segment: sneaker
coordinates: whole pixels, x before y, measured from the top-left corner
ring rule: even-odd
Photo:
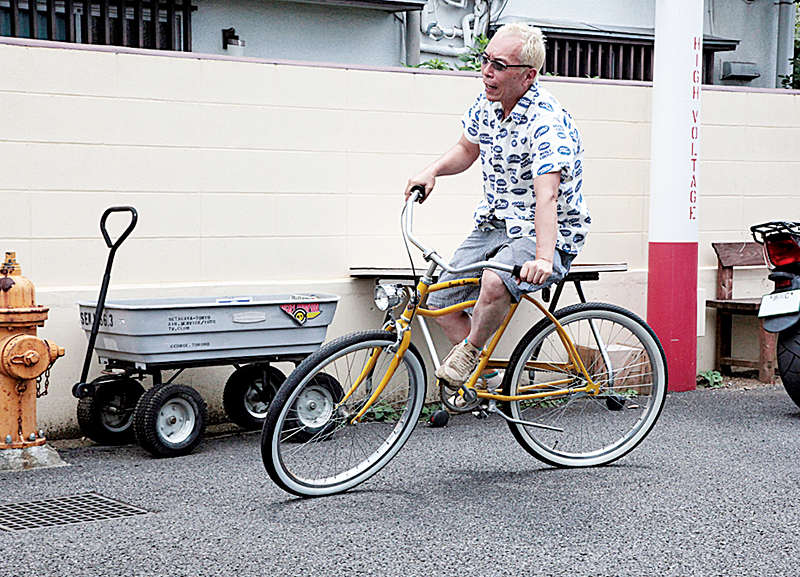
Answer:
[[[453,387],[458,387],[469,379],[470,376],[475,369],[479,361],[481,350],[472,346],[465,339],[464,342],[457,344],[449,353],[435,373],[437,377],[446,381]]]
[[[488,392],[495,393],[501,387],[503,376],[499,371],[496,370],[489,373],[484,373],[477,381],[475,385],[475,391]],[[466,407],[466,403],[461,395],[456,392],[455,394],[449,396],[447,400],[449,404],[458,409],[462,409]]]

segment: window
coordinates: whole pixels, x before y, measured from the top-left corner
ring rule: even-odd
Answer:
[[[624,80],[653,81],[654,31],[650,29],[605,26],[601,27],[575,22],[561,22],[527,21],[545,33],[547,48],[543,73],[559,76]],[[705,35],[703,42],[703,78],[705,84],[714,84],[714,56],[717,52],[735,50],[739,41]]]
[[[653,43],[640,43],[608,40],[602,41],[564,36],[551,33],[547,35],[547,48],[544,72],[561,76],[652,81]]]
[[[187,0],[102,0],[96,4],[89,0],[0,0],[0,36],[41,39],[88,44],[112,45],[165,50],[191,51],[191,12],[197,9]]]

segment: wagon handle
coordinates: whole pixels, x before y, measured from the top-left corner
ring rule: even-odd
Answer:
[[[86,383],[93,352],[105,303],[115,252],[131,233],[137,224],[138,216],[136,209],[130,206],[115,206],[105,210],[101,218],[100,227],[105,242],[110,249],[105,271],[95,312],[80,381],[73,386],[72,394],[78,399],[94,395],[94,387]],[[130,224],[114,243],[112,241],[106,228],[106,221],[110,214],[116,212],[129,212],[131,216]]]
[[[136,226],[138,219],[138,214],[135,208],[128,206],[115,206],[105,210],[101,218],[100,225],[102,234],[107,245],[112,251],[112,258],[115,251],[130,234]],[[126,230],[119,237],[116,242],[112,242],[106,228],[106,220],[112,212],[131,212],[131,221]]]

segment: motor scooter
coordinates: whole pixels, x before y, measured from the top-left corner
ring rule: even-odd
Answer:
[[[764,330],[773,333],[778,333],[777,350],[778,369],[784,386],[788,394],[795,404],[800,406],[800,321],[800,261],[800,222],[774,221],[751,226],[750,230],[756,242],[763,245],[767,264],[770,269],[769,279],[776,284],[773,292],[762,297],[758,316],[763,319]]]

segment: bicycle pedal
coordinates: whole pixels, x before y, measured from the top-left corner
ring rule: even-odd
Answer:
[[[488,413],[483,409],[479,409],[481,410],[476,410],[472,412],[472,414],[476,419],[481,420],[488,419]]]
[[[445,409],[452,414],[462,414],[469,413],[477,409],[479,399],[475,398],[474,402],[468,402],[458,394],[449,395],[443,394],[441,396],[441,401]]]
[[[477,392],[473,389],[465,387],[462,387],[462,395],[465,403],[470,404],[475,403],[478,399]]]

